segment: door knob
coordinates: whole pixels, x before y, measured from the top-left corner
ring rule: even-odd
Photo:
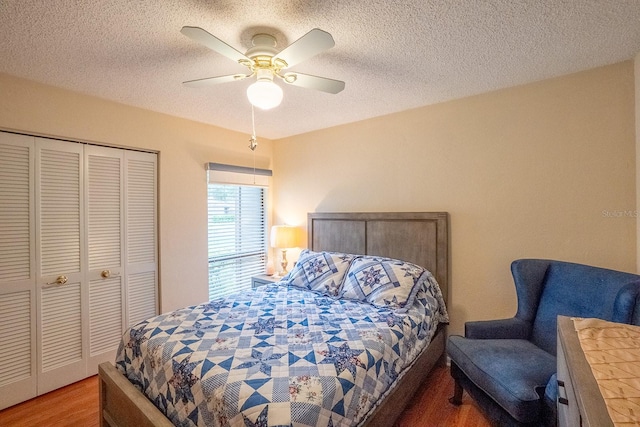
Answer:
[[[48,285],[52,285],[56,284],[58,285],[62,285],[66,283],[68,279],[67,276],[63,275],[59,275],[54,282],[48,283],[46,284]]]
[[[105,278],[109,278],[111,275],[111,274],[110,270],[103,270],[101,273],[101,277]]]

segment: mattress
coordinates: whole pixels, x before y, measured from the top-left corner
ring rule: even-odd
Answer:
[[[138,388],[177,426],[355,426],[363,422],[384,395],[397,386],[403,373],[430,342],[439,324],[449,320],[438,284],[433,280],[422,284],[411,306],[401,312],[357,301],[330,297],[288,285],[282,282],[161,315],[136,324],[125,332],[116,357],[116,367]]]

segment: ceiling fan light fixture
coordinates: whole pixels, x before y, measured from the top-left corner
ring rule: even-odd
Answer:
[[[250,85],[247,89],[247,96],[251,104],[256,107],[266,110],[279,106],[283,98],[283,93],[282,88],[273,82],[273,74],[268,70],[258,70],[258,78],[256,82]]]
[[[317,90],[335,95],[344,89],[346,83],[342,81],[295,72],[289,72],[283,75],[281,71],[299,63],[335,46],[332,35],[316,27],[279,52],[276,48],[277,43],[274,36],[267,34],[255,34],[252,39],[252,47],[243,54],[223,41],[199,27],[185,26],[180,31],[186,36],[220,54],[249,69],[250,74],[235,74],[191,80],[183,82],[184,86],[195,87],[200,87],[241,80],[257,76],[257,81],[247,88],[247,95],[252,106],[264,109],[270,109],[279,105],[283,97],[283,92],[280,86],[273,81],[276,76],[282,79],[285,84]]]

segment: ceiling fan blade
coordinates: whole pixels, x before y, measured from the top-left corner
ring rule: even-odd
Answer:
[[[310,31],[277,54],[273,59],[274,63],[278,59],[284,60],[288,67],[292,66],[312,57],[336,45],[331,34],[317,28]]]
[[[294,72],[284,74],[283,80],[287,83],[292,85],[321,91],[334,94],[341,92],[345,87],[345,82],[337,80],[305,74]]]
[[[221,40],[199,27],[184,26],[181,30],[181,33],[195,41],[237,62],[241,63],[245,61],[252,61],[245,55]]]
[[[213,77],[193,80],[183,82],[183,85],[191,87],[202,87],[211,86],[217,84],[235,81],[244,79],[252,75],[238,74],[233,74],[235,75],[230,75]]]

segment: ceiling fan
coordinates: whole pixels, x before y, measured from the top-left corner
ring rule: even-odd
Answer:
[[[335,94],[343,90],[346,84],[342,81],[310,75],[292,71],[283,73],[282,71],[316,55],[334,46],[335,42],[329,33],[319,29],[313,29],[281,51],[276,50],[276,38],[268,34],[258,34],[252,37],[252,47],[243,54],[223,41],[199,27],[184,26],[180,32],[195,41],[249,68],[250,74],[236,74],[185,81],[184,85],[192,87],[199,87],[241,80],[255,76],[257,81],[247,88],[247,95],[252,105],[264,109],[270,109],[280,104],[283,96],[282,89],[273,82],[274,77],[278,77],[288,84]]]

